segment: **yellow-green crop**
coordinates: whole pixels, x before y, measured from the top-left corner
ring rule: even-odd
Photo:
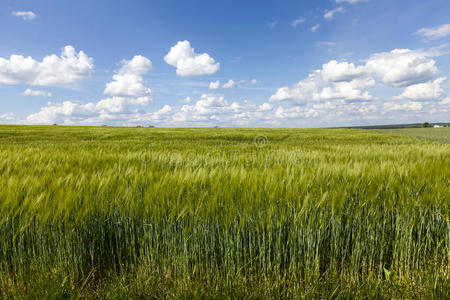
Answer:
[[[153,291],[167,291],[159,297],[186,296],[193,283],[205,284],[200,296],[223,295],[237,287],[243,292],[235,297],[326,297],[356,295],[352,288],[370,282],[395,284],[416,288],[419,297],[440,297],[448,295],[450,250],[450,146],[406,136],[396,136],[361,130],[335,129],[246,129],[230,128],[184,129],[39,126],[0,126],[0,295],[28,295],[27,280],[39,274],[61,275],[59,287],[68,287],[69,292],[97,287],[111,276],[125,276],[124,290],[134,285],[136,295],[144,292],[150,281],[135,282],[132,278],[153,278],[142,273],[162,275]],[[328,281],[330,290],[313,290],[322,283]],[[253,295],[251,288],[265,287]],[[421,282],[432,282],[421,287]]]

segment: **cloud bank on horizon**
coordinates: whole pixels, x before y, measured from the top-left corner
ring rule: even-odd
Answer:
[[[70,45],[63,46],[60,54],[45,54],[35,42],[27,45],[17,39],[11,49],[20,49],[20,44],[24,45],[22,51],[8,51],[8,42],[0,52],[0,96],[3,104],[0,108],[0,123],[15,124],[115,125],[200,126],[231,126],[310,127],[448,121],[450,115],[449,48],[446,43],[450,38],[450,24],[427,22],[423,27],[413,23],[401,40],[384,43],[383,29],[377,30],[381,40],[372,43],[374,51],[370,51],[371,44],[347,39],[350,34],[366,39],[369,35],[360,32],[360,15],[380,4],[370,0],[335,0],[334,5],[324,1],[321,10],[313,9],[301,16],[285,16],[284,21],[278,16],[276,21],[268,9],[259,27],[251,26],[252,35],[247,35],[245,27],[229,27],[230,35],[208,36],[210,28],[203,28],[203,24],[220,31],[219,20],[202,19],[195,21],[203,29],[175,20],[166,22],[180,29],[188,39],[161,38],[157,28],[150,31],[148,44],[139,40],[144,46],[123,43],[111,48],[101,42],[76,35]],[[25,21],[42,22],[44,14],[28,10],[11,12],[11,22],[17,25],[16,37],[24,30],[34,31]],[[126,30],[120,34],[122,41],[130,38]],[[280,42],[260,44],[266,39],[273,39]],[[132,53],[128,58],[123,58],[121,52]],[[353,48],[363,49],[359,53],[349,52]],[[220,38],[242,42],[221,42]],[[304,56],[296,55],[300,48]],[[68,34],[63,40],[72,40]],[[339,18],[347,14],[345,20]],[[49,39],[50,44],[57,42]]]

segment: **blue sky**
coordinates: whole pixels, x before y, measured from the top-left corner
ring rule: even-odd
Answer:
[[[0,123],[33,124],[199,126],[226,126],[313,127],[422,122],[450,122],[450,45],[450,2],[442,0],[420,1],[356,0],[280,1],[37,1],[3,0],[0,4]]]

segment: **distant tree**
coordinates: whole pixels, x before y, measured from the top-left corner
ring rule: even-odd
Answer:
[[[428,123],[429,122],[424,122],[426,123],[423,123],[423,127],[431,127],[433,126]]]

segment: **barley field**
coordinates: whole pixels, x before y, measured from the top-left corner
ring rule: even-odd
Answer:
[[[192,128],[180,129],[46,126],[0,126],[0,296],[4,298],[53,298],[260,299],[449,299],[450,289],[450,145],[403,135],[352,129],[276,129]]]

